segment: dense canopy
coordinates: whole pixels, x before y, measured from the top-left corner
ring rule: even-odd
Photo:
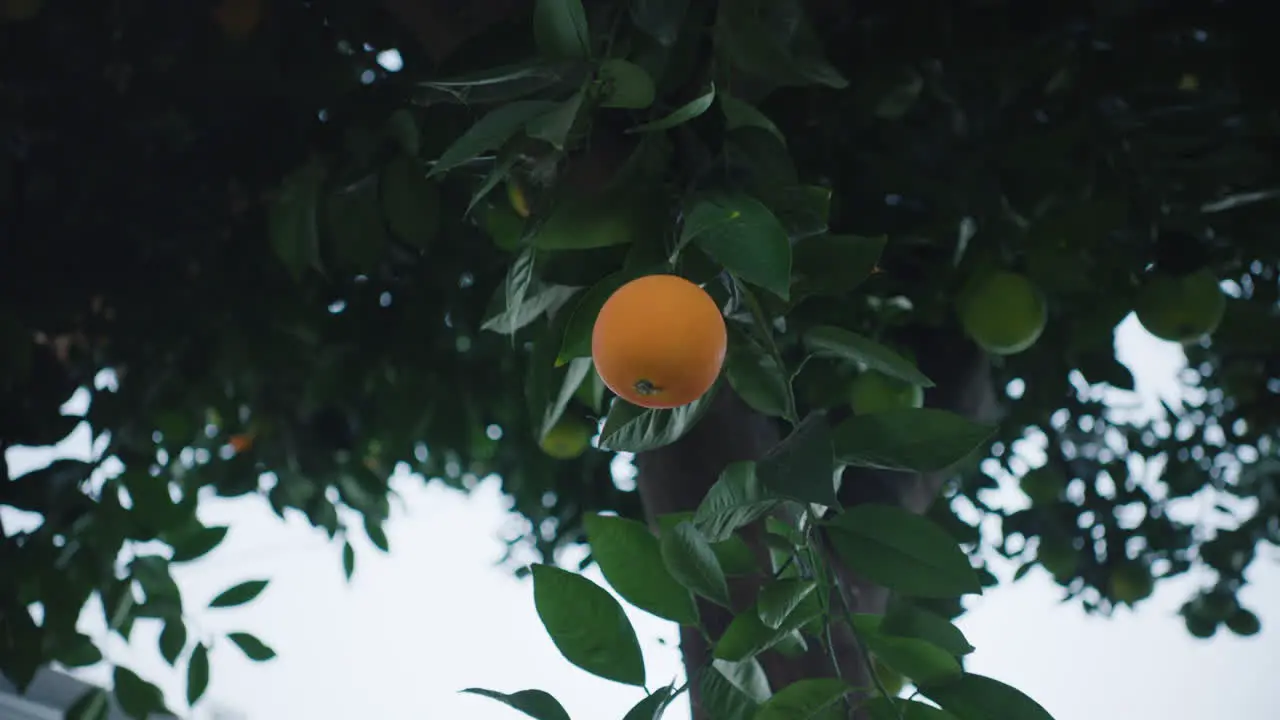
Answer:
[[[932,408],[976,382],[955,370],[984,319],[1020,310],[1001,293],[971,320],[958,310],[994,272],[1031,280],[1026,317],[1048,319],[1027,347],[1004,347],[981,366],[1000,393],[999,430],[954,473],[930,513],[978,559],[994,549],[1029,568],[1040,562],[1087,608],[1143,599],[1151,580],[1207,566],[1215,579],[1184,608],[1190,632],[1255,631],[1234,601],[1259,542],[1280,543],[1280,162],[1280,64],[1271,30],[1246,3],[1145,1],[1078,3],[638,0],[590,3],[580,25],[530,1],[225,0],[221,3],[3,1],[0,32],[0,448],[54,445],[83,421],[109,442],[97,461],[61,460],[22,477],[0,476],[0,506],[36,514],[0,529],[0,671],[20,681],[53,659],[75,667],[101,658],[74,624],[89,596],[102,595],[111,627],[126,636],[135,618],[181,625],[181,599],[167,566],[211,551],[226,529],[202,527],[194,515],[201,495],[259,496],[282,515],[296,509],[336,539],[360,532],[385,549],[390,475],[397,465],[464,490],[495,473],[529,528],[519,539],[545,555],[584,538],[583,516],[600,510],[643,519],[641,492],[611,475],[612,449],[648,451],[635,424],[696,423],[696,414],[647,415],[610,403],[589,362],[593,314],[618,284],[663,265],[706,286],[730,313],[728,388],[781,425],[820,410],[847,417],[854,363],[843,330],[915,359],[937,384],[923,399]],[[1114,328],[1135,309],[1147,330],[1186,346],[1185,396],[1154,420],[1123,415],[1103,403],[1135,387],[1131,371],[1115,359]],[[593,422],[611,414],[598,445],[569,460],[539,447],[557,421]],[[988,502],[997,478],[1029,475],[1016,441],[1043,447],[1046,463],[1023,483],[1033,503],[1014,509]],[[81,386],[93,389],[85,417],[63,415],[62,405]],[[1194,499],[1219,509],[1189,525],[1175,508]],[[128,542],[163,540],[174,552],[121,555]],[[106,480],[94,470],[110,457],[125,469]],[[166,658],[184,650],[173,629]],[[983,517],[1001,532],[978,537]]]

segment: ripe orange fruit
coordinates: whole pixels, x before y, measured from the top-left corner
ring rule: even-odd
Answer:
[[[659,274],[642,277],[624,284],[604,304],[594,325],[592,337],[592,355],[597,373],[610,390],[632,404],[647,408],[674,408],[693,402],[709,390],[719,376],[726,355],[727,335],[724,319],[718,306],[706,291],[688,280],[674,275]]]

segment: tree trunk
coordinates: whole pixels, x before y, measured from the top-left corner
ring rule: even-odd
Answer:
[[[694,510],[726,464],[742,460],[757,460],[781,438],[778,423],[752,410],[727,386],[723,387],[703,418],[689,434],[672,445],[638,456],[639,490],[651,525],[659,515]],[[975,419],[993,419],[996,405],[986,356],[965,339],[929,330],[901,339],[915,350],[923,371],[938,383],[925,398],[929,406],[951,410]],[[758,657],[775,691],[801,678],[840,676],[857,688],[871,688],[872,682],[862,654],[847,626],[834,626],[832,641],[839,667],[834,667],[830,654],[817,643],[799,657],[787,657],[771,650]],[[868,502],[894,503],[920,514],[927,510],[949,476],[942,474],[918,475],[850,468],[844,474],[840,498],[845,507]],[[882,613],[886,608],[889,592],[850,573],[836,558],[828,558],[856,613]],[[699,632],[681,628],[681,645],[686,671],[691,678],[710,661],[711,649]],[[710,638],[719,638],[733,616],[720,606],[700,602],[699,609]],[[739,611],[750,605],[762,578],[735,581],[731,588],[734,607]],[[702,708],[697,681],[689,684],[694,720],[712,720]],[[758,539],[758,526],[744,532],[762,562],[767,559],[767,551]]]

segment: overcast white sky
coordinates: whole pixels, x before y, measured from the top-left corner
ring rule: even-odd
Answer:
[[[213,500],[200,507],[204,521],[233,526],[223,547],[178,574],[188,608],[205,632],[244,630],[257,635],[276,648],[280,657],[266,664],[251,663],[225,641],[214,648],[211,689],[194,716],[207,719],[216,704],[236,711],[246,720],[455,720],[512,720],[523,716],[489,699],[457,694],[461,688],[479,686],[506,692],[536,687],[556,694],[576,720],[620,719],[641,696],[639,690],[592,677],[564,662],[537,621],[530,585],[493,566],[505,548],[497,537],[510,518],[495,482],[484,482],[470,497],[405,476],[395,483],[406,501],[389,522],[390,556],[357,541],[357,569],[352,585],[343,580],[340,551],[298,515],[282,524],[262,502]],[[1242,600],[1262,614],[1263,632],[1243,640],[1222,631],[1210,641],[1193,640],[1184,630],[1176,609],[1196,586],[1194,577],[1166,583],[1136,612],[1123,611],[1111,619],[1088,617],[1074,604],[1060,605],[1061,592],[1039,568],[1015,585],[1003,586],[974,601],[960,625],[977,648],[967,667],[1012,684],[1033,696],[1060,720],[1272,720],[1280,700],[1280,635],[1280,578],[1275,547],[1264,546]],[[1120,358],[1137,371],[1140,393],[1150,404],[1157,395],[1174,396],[1181,352],[1145,334],[1131,317],[1121,328]],[[182,707],[183,673],[164,666],[154,646],[159,629],[140,622],[129,647],[112,635],[109,656],[162,683],[176,707]],[[682,676],[673,626],[628,607],[643,644],[651,686]],[[219,591],[244,579],[272,578],[267,591],[249,607],[218,611],[199,610]],[[18,449],[8,453],[15,474],[47,463],[52,453]],[[81,429],[59,451],[82,457],[89,453],[87,430]],[[92,606],[82,620],[85,632],[102,637],[101,610]],[[668,720],[689,720],[684,707],[668,712]],[[101,680],[106,671],[90,669],[87,675]]]

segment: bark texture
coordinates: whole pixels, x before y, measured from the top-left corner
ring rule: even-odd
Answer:
[[[751,410],[732,390],[725,386],[697,426],[677,443],[639,456],[636,461],[639,472],[639,488],[649,522],[666,513],[694,510],[725,466],[734,461],[758,459],[781,438],[778,423]],[[988,359],[966,339],[938,331],[925,331],[901,339],[914,348],[922,369],[938,384],[926,396],[927,405],[950,410],[975,419],[994,420],[997,407],[991,385]],[[853,635],[841,625],[832,638],[839,667],[834,668],[830,655],[816,643],[804,655],[788,658],[770,650],[758,657],[775,691],[801,678],[841,676],[856,686],[870,687],[870,675]],[[844,475],[840,498],[846,506],[869,502],[893,503],[923,514],[937,497],[948,477],[941,473],[921,475],[850,468]],[[890,595],[885,589],[856,576],[834,558],[829,559],[856,612],[883,613]],[[691,677],[710,660],[711,648],[700,634],[682,628],[681,639],[685,666]],[[699,603],[702,616],[710,637],[719,638],[733,616],[715,604]],[[762,578],[739,580],[732,589],[735,611],[748,607]],[[689,687],[694,720],[713,720],[703,709],[696,681]],[[763,561],[768,553],[758,540],[759,528],[748,528],[744,534]]]

